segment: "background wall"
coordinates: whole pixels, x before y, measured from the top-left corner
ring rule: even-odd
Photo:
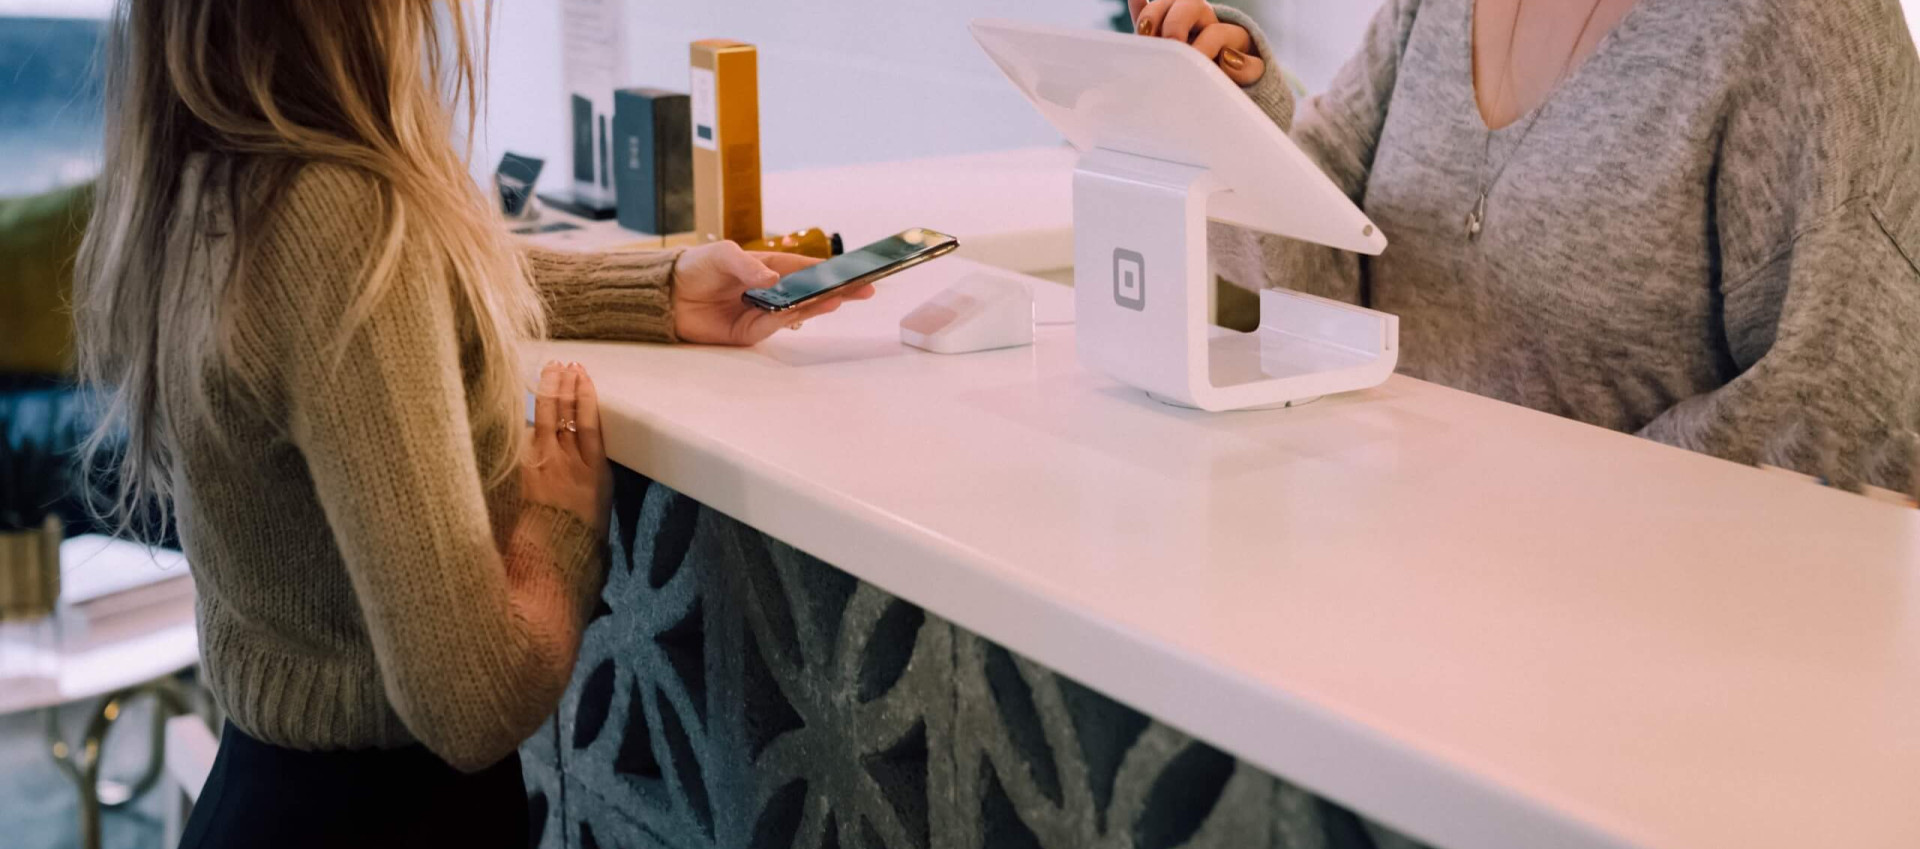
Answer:
[[[1124,0],[832,0],[826,3],[797,3],[790,0],[626,0],[625,30],[632,84],[686,88],[685,42],[704,37],[738,37],[761,44],[766,168],[773,169],[895,159],[1052,143],[1056,137],[998,75],[964,31],[967,19],[984,16],[1007,16],[1071,26],[1104,27]],[[549,158],[564,168],[568,131],[561,83],[559,0],[500,0],[496,5],[496,46],[491,64],[492,102],[475,150],[478,173],[490,173],[501,151],[512,149]],[[1229,0],[1263,20],[1285,64],[1313,89],[1322,88],[1353,50],[1380,0]],[[0,122],[0,135],[29,133],[39,145],[70,152],[59,165],[29,165],[26,157],[8,157],[0,166],[0,184],[18,192],[70,181],[93,169],[98,145],[72,143],[53,122],[14,110]],[[0,0],[0,27],[15,27],[20,18],[104,18],[113,0]],[[26,99],[18,61],[0,61],[0,79],[9,80],[5,100]],[[64,119],[98,107],[81,96],[57,113]],[[1901,0],[1910,23],[1920,34],[1920,0]]]
[[[1058,138],[996,70],[967,33],[966,22],[974,17],[1011,17],[1073,27],[1106,28],[1113,13],[1125,9],[1119,0],[835,0],[829,3],[797,3],[790,0],[629,0],[624,20],[629,85],[687,90],[687,43],[700,38],[725,37],[750,41],[759,47],[764,168],[772,170],[1049,144]],[[489,172],[503,150],[540,155],[564,169],[567,153],[567,118],[561,76],[559,0],[516,0],[496,4],[490,111],[485,138],[476,140],[476,163]]]
[[[1380,0],[1344,0],[1338,3],[1319,0],[1244,0],[1234,4],[1246,9],[1261,21],[1283,64],[1300,78],[1312,92],[1322,90],[1357,48],[1366,26],[1380,5]]]

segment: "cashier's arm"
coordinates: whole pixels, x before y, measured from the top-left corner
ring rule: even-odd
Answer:
[[[1190,44],[1221,67],[1228,77],[1244,87],[1261,81],[1265,66],[1247,29],[1234,24],[1222,22],[1210,4],[1202,0],[1127,0],[1137,31],[1141,36],[1169,38]]]

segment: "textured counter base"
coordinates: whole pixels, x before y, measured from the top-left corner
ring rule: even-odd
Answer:
[[[611,573],[571,685],[555,718],[522,749],[538,846],[781,849],[1012,849],[1280,847],[1303,849],[1413,845],[1302,791],[623,468],[617,474]]]

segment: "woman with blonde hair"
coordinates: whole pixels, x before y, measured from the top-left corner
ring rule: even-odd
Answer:
[[[475,76],[464,4],[408,0],[126,0],[117,11],[109,60],[107,146],[97,205],[78,261],[75,304],[81,372],[110,402],[89,450],[108,453],[121,475],[113,501],[122,517],[171,506],[197,582],[204,678],[229,717],[217,760],[188,827],[185,845],[511,845],[525,840],[525,799],[515,749],[558,704],[601,576],[610,491],[593,383],[577,364],[549,363],[540,374],[533,430],[525,432],[519,343],[542,335],[751,345],[788,323],[833,310],[838,301],[779,317],[746,308],[739,296],[807,263],[791,256],[748,254],[725,242],[676,253],[563,255],[516,248],[473,183],[454,141],[454,102],[474,117]]]

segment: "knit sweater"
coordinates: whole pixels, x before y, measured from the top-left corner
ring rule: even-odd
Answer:
[[[1472,70],[1472,0],[1386,0],[1352,59],[1325,92],[1297,106],[1275,73],[1248,92],[1392,240],[1384,255],[1366,259],[1215,224],[1210,240],[1224,275],[1243,285],[1299,288],[1397,314],[1401,321],[1400,370],[1405,374],[1744,463],[1773,463],[1853,484],[1915,490],[1914,431],[1920,427],[1920,64],[1896,0],[1641,0],[1537,111],[1490,135],[1477,109]],[[1484,231],[1470,241],[1465,220],[1491,181]],[[1222,8],[1221,18],[1258,30],[1244,15]]]
[[[476,428],[471,323],[450,280],[413,251],[403,251],[399,279],[335,356],[349,306],[364,288],[360,271],[375,239],[368,211],[378,208],[380,194],[372,178],[342,166],[305,166],[254,232],[258,254],[224,304],[230,352],[223,358],[168,357],[162,385],[179,385],[181,368],[202,368],[211,398],[211,422],[202,420],[182,393],[162,393],[174,429],[175,500],[181,538],[199,589],[198,622],[206,681],[236,726],[258,739],[299,750],[389,748],[420,742],[458,768],[479,769],[510,753],[552,711],[567,680],[591,600],[603,581],[602,544],[583,517],[519,499],[517,477],[487,487],[478,459],[518,435],[519,427]],[[557,334],[645,340],[671,339],[670,279],[674,254],[576,255],[535,252],[530,263]],[[197,227],[202,237],[183,265],[184,285],[212,289],[233,260],[226,211],[212,203],[175,221],[176,245]],[[187,169],[189,183],[204,179],[198,166]]]

